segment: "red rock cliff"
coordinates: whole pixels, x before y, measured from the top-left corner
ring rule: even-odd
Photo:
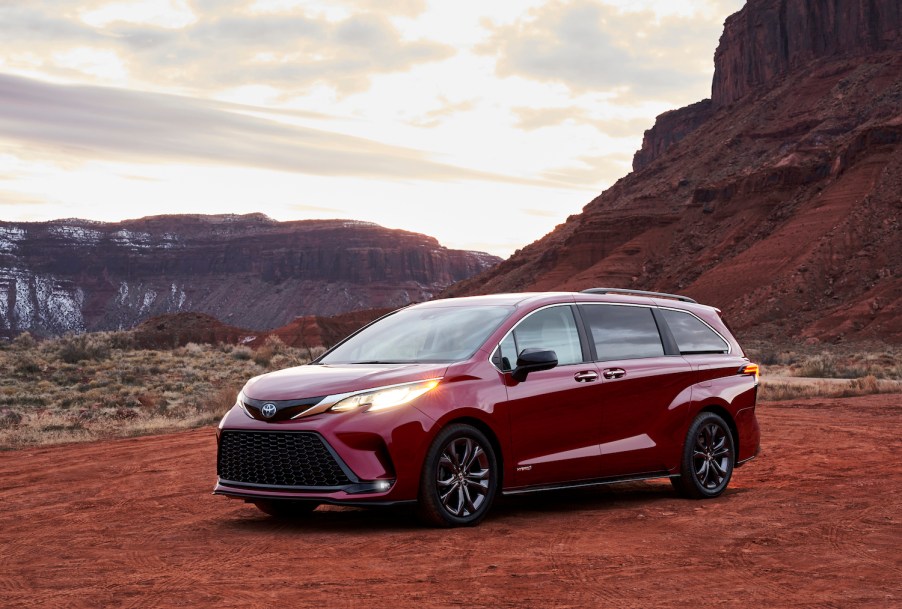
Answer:
[[[715,107],[729,104],[752,92],[761,92],[770,88],[779,77],[804,67],[814,60],[840,56],[861,56],[869,53],[902,48],[902,3],[898,0],[752,0],[741,10],[728,18],[715,57],[715,73],[712,85],[712,99]]]
[[[641,156],[640,167],[586,205],[583,212],[489,271],[453,286],[444,295],[540,290],[577,290],[598,285],[684,293],[721,308],[742,337],[902,341],[902,58],[899,35],[899,0],[809,2],[753,0],[729,20],[719,46],[711,116],[680,138],[667,136],[667,124],[683,125],[686,110],[664,115],[649,141],[672,144],[650,147],[652,154]]]
[[[161,216],[115,223],[64,220],[41,223],[0,223],[0,335],[13,335],[26,330],[45,335],[74,331],[128,328],[151,316],[188,311],[207,313],[233,326],[257,329],[279,327],[301,315],[330,315],[372,307],[392,307],[428,299],[453,282],[470,277],[500,261],[492,255],[444,248],[432,237],[399,230],[390,230],[371,223],[342,220],[277,222],[259,213],[242,216]]]
[[[678,142],[708,120],[712,114],[711,100],[706,99],[683,108],[666,112],[658,116],[654,125],[651,129],[645,131],[641,149],[635,153],[632,166],[634,171],[639,171],[663,154],[672,145]]]

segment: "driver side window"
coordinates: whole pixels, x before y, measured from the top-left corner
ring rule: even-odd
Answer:
[[[554,306],[534,313],[521,322],[502,342],[499,347],[501,359],[496,364],[504,371],[509,371],[516,367],[517,354],[528,348],[550,349],[555,351],[560,365],[581,363],[583,360],[577,327],[571,308],[567,306]]]

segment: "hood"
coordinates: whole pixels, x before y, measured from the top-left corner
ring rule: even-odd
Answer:
[[[305,365],[269,373],[250,379],[243,390],[246,397],[258,400],[292,400],[364,390],[383,386],[434,378],[443,376],[449,364],[400,364],[366,365],[345,364],[337,365]]]

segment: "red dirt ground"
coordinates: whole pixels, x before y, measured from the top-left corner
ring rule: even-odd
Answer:
[[[764,404],[758,408],[764,442],[761,457],[736,472],[729,491],[718,500],[695,502],[676,498],[667,483],[640,483],[585,492],[540,495],[501,502],[480,527],[447,531],[421,528],[406,510],[374,511],[324,507],[306,518],[289,523],[272,520],[243,503],[209,495],[215,478],[214,430],[0,453],[0,607],[415,607],[902,607],[902,473],[899,463],[902,410],[899,394],[846,399],[822,399]]]

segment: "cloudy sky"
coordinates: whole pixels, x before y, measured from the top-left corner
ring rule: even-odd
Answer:
[[[742,0],[125,0],[0,0],[0,220],[42,220],[70,217],[113,220],[168,213],[264,213],[276,219],[351,218],[431,234],[450,247],[488,251],[504,256],[540,237],[629,171],[632,155],[657,114],[709,96],[714,52],[725,17],[742,7]]]

